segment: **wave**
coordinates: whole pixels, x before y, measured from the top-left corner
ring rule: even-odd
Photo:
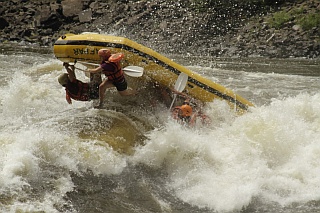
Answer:
[[[320,147],[319,140],[320,109],[318,105],[320,98],[320,93],[312,96],[306,94],[299,95],[282,100],[274,100],[270,105],[254,108],[248,113],[242,116],[222,121],[213,117],[213,126],[202,129],[193,129],[184,128],[169,121],[163,129],[150,132],[149,139],[144,146],[138,148],[132,160],[136,163],[142,163],[152,167],[162,168],[164,165],[169,177],[168,184],[179,198],[193,205],[214,209],[220,212],[240,210],[248,205],[257,197],[265,202],[275,202],[281,205],[287,205],[319,199],[318,189],[319,181],[317,177],[320,167],[318,160]],[[211,110],[219,109],[219,104],[212,103]],[[221,117],[230,117],[230,112],[225,112]]]
[[[303,204],[319,199],[318,187],[320,183],[317,177],[320,171],[319,155],[320,93],[306,89],[314,79],[307,77],[225,71],[206,68],[203,72],[210,78],[218,78],[226,84],[238,86],[240,92],[256,91],[260,96],[258,102],[265,103],[258,105],[242,116],[236,115],[225,102],[216,100],[208,104],[204,110],[212,122],[208,125],[199,124],[194,128],[188,128],[180,125],[172,120],[164,105],[160,104],[155,107],[149,105],[155,97],[146,83],[140,90],[142,94],[136,98],[122,99],[113,90],[107,93],[108,108],[100,110],[92,109],[92,103],[74,102],[71,106],[67,104],[64,98],[64,90],[56,81],[62,70],[61,63],[48,57],[30,56],[34,63],[21,62],[24,67],[6,63],[6,79],[1,82],[0,99],[1,103],[0,114],[0,186],[3,201],[0,208],[4,212],[25,211],[68,212],[84,212],[80,209],[93,210],[98,204],[102,209],[117,208],[131,212],[168,212],[172,211],[207,212],[235,212],[248,208],[257,209],[261,206],[267,210],[273,202],[281,206],[289,206],[299,202]],[[293,79],[299,80],[299,91],[284,82]],[[91,198],[98,201],[94,205],[86,205],[85,200]],[[286,95],[275,93],[280,87]],[[81,79],[85,79],[84,73],[77,73]],[[101,197],[111,199],[107,204]],[[264,80],[257,82],[259,78],[268,79],[264,85]],[[282,77],[282,86],[278,81]],[[277,85],[273,89],[268,85]],[[273,94],[272,98],[265,94]],[[268,102],[262,101],[268,98]]]

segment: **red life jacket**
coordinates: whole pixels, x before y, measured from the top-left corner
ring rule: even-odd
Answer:
[[[73,82],[68,82],[68,84],[66,86],[66,96],[67,100],[71,98],[75,100],[82,101],[88,101],[89,99],[89,84],[85,83],[82,82],[76,79],[75,78]]]

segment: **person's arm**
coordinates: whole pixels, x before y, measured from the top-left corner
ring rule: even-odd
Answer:
[[[180,92],[172,88],[171,87],[172,92],[186,99],[191,99],[190,96],[189,96],[186,94],[182,92]]]
[[[191,118],[189,124],[191,127],[195,126],[196,122],[196,119],[198,115],[198,112],[194,112],[191,116]]]
[[[203,103],[198,100],[193,98],[187,94],[182,92],[180,92],[174,89],[171,89],[173,93],[174,93],[184,98],[186,103],[187,101],[190,104],[191,103],[196,106],[201,106],[202,104]]]
[[[75,70],[74,72],[75,68],[75,67],[74,65],[70,65],[67,63],[63,63],[63,65],[67,71],[68,73],[68,77],[71,82],[72,82],[76,79]]]
[[[71,98],[66,90],[66,101],[70,104],[72,104],[72,102]]]
[[[94,73],[98,73],[104,70],[102,68],[100,65],[99,67],[92,69],[87,69],[86,72]]]

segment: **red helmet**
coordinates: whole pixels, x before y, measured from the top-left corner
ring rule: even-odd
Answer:
[[[98,52],[98,54],[99,56],[105,58],[103,59],[108,58],[109,58],[111,54],[111,51],[108,49],[100,49]]]
[[[182,112],[182,114],[180,115],[185,116],[191,116],[192,114],[192,107],[186,104],[184,106],[183,104],[180,108],[180,109]]]

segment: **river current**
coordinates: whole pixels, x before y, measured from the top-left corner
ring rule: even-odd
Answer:
[[[224,101],[216,100],[205,105],[205,113],[211,118],[211,125],[187,128],[173,121],[168,111],[146,80],[132,79],[128,84],[139,91],[138,96],[122,98],[112,89],[106,93],[107,105],[105,109],[94,109],[91,102],[74,102],[70,106],[65,99],[65,92],[56,79],[64,70],[60,61],[55,58],[50,47],[41,48],[1,44],[0,49],[0,192],[0,212],[79,212],[144,213],[165,212],[181,213],[224,212],[231,213],[276,212],[291,213],[320,212],[320,81],[320,61],[302,59],[271,60],[260,58],[233,59],[172,55],[165,56],[209,79],[227,87],[256,105],[239,117]],[[84,81],[88,80],[83,72],[76,72],[77,76]]]

